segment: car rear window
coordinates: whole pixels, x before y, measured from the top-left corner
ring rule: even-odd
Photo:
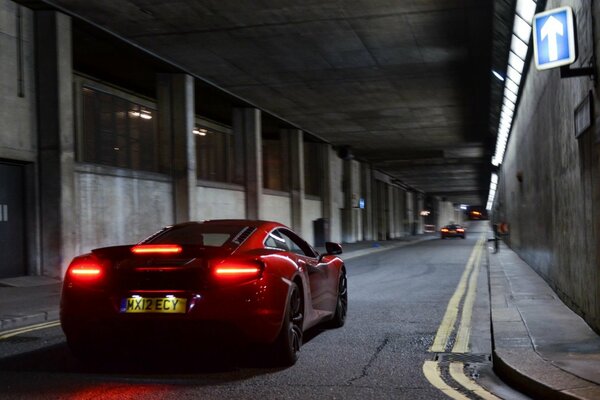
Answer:
[[[142,243],[168,244],[193,245],[207,247],[220,247],[239,244],[235,239],[242,233],[248,229],[248,227],[238,226],[220,226],[195,224],[191,225],[177,226],[164,229],[146,240]]]

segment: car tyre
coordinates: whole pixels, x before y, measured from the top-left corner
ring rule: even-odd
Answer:
[[[337,328],[342,327],[345,323],[346,318],[347,314],[348,304],[348,293],[346,272],[343,269],[339,280],[338,288],[338,292],[336,308],[333,318],[330,321],[328,325],[332,328]]]
[[[294,365],[298,358],[302,340],[303,333],[302,329],[303,325],[303,306],[302,295],[296,283],[292,282],[289,293],[282,326],[280,333],[274,344],[275,349],[276,363],[282,366],[289,366]]]

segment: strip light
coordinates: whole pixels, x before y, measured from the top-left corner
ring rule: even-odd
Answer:
[[[498,130],[498,136],[494,155],[491,162],[495,166],[499,166],[503,161],[505,152],[512,126],[514,112],[518,97],[523,72],[525,65],[525,60],[531,35],[533,17],[535,13],[537,5],[535,0],[517,0],[515,8],[515,15],[513,23],[513,30],[506,74],[503,99]],[[493,173],[491,179],[487,207],[491,211],[495,196],[498,178],[497,174]]]

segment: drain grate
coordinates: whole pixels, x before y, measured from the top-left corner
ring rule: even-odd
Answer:
[[[460,353],[437,353],[434,358],[434,361],[443,362],[453,362],[474,363],[486,363],[491,362],[491,354],[482,354]]]

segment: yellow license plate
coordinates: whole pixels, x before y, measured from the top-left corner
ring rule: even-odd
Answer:
[[[184,298],[173,298],[175,297],[158,298],[128,297],[130,298],[124,298],[121,303],[121,312],[128,313],[185,313],[187,300]]]

